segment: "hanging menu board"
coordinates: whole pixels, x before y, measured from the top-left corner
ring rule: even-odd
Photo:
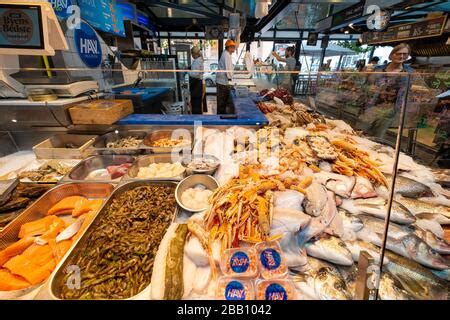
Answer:
[[[78,4],[80,8],[81,13],[81,17],[85,20],[94,28],[98,30],[117,35],[125,37],[125,30],[123,22],[123,17],[120,8],[116,4],[116,0],[78,0]]]
[[[399,25],[390,27],[384,32],[366,32],[362,34],[362,44],[376,44],[403,41],[422,38],[438,36],[442,35],[446,21],[447,15],[413,23]]]

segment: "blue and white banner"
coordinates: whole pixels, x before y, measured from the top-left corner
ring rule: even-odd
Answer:
[[[77,5],[76,0],[49,0],[47,1],[51,3],[57,17],[62,20],[67,18],[70,14],[67,11],[68,8],[73,5]]]
[[[74,29],[74,40],[77,52],[80,58],[86,66],[92,68],[96,68],[100,66],[102,62],[102,53],[101,44],[99,39],[94,29],[90,25],[83,21],[82,21],[79,29]]]

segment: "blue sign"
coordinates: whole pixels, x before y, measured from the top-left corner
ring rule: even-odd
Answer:
[[[109,33],[125,37],[125,30],[123,22],[123,18],[121,9],[117,6],[115,0],[78,0],[78,4],[80,8],[81,13],[81,17],[89,23],[93,28]]]
[[[246,296],[246,291],[242,283],[238,281],[232,281],[227,284],[227,285],[225,289],[225,299],[228,300],[245,300]]]
[[[64,19],[68,17],[70,13],[67,13],[67,9],[72,5],[76,5],[76,0],[48,0],[46,1],[50,2],[53,8],[55,13],[59,19]]]
[[[286,291],[284,287],[280,284],[276,283],[272,283],[266,288],[265,295],[265,300],[287,300],[288,296]]]
[[[263,266],[265,268],[269,270],[274,270],[280,267],[281,263],[281,257],[279,253],[275,250],[271,248],[266,248],[268,249],[263,250],[260,255],[260,259]]]
[[[238,251],[233,254],[230,259],[230,266],[233,271],[237,273],[242,273],[246,272],[250,265],[250,259],[246,253],[241,251]]]
[[[130,3],[126,0],[117,0],[116,3],[117,8],[121,9],[122,16],[124,20],[129,20],[135,22],[137,22],[137,20],[136,5]]]
[[[84,22],[81,22],[79,29],[75,29],[74,34],[74,39],[77,51],[79,56],[86,66],[93,68],[99,67],[102,61],[102,55],[101,44],[99,39],[95,31],[91,26]]]

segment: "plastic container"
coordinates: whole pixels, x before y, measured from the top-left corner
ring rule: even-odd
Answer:
[[[218,282],[216,294],[216,297],[221,300],[254,300],[255,298],[254,286],[252,281],[250,280],[231,278],[233,277],[221,277]]]
[[[261,280],[256,283],[256,300],[295,300],[295,289],[294,285],[291,280],[283,279],[279,279],[275,280]]]
[[[251,248],[236,248],[232,249],[226,249],[222,257],[221,265],[221,269],[224,275],[237,278],[254,278],[258,275],[257,258],[257,254],[255,249]]]
[[[257,251],[258,263],[258,267],[261,273],[261,277],[267,280],[283,278],[288,274],[288,270],[285,264],[285,259],[281,249],[278,242],[261,242],[263,243],[258,243],[255,247]]]

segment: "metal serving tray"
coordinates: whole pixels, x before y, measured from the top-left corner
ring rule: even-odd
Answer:
[[[0,181],[0,203],[2,204],[8,200],[10,195],[14,189],[15,189],[19,182],[19,179],[17,178],[13,178],[15,179],[1,180]]]
[[[147,131],[135,130],[125,130],[123,131],[116,131],[107,133],[97,138],[93,144],[92,149],[93,154],[104,155],[139,155],[144,152],[143,147],[143,141],[147,135]],[[139,146],[132,148],[107,148],[107,144],[129,136],[133,136],[137,137],[142,140]]]
[[[105,169],[109,166],[114,165],[120,165],[126,163],[133,163],[135,160],[133,156],[125,155],[99,155],[97,156],[92,156],[82,161],[77,165],[61,180],[62,182],[71,181],[91,183],[99,182],[99,180],[85,180],[86,178],[92,171],[100,169]],[[116,183],[120,182],[117,180],[106,180],[100,182]]]
[[[177,181],[181,181],[186,175],[186,170],[182,175],[174,177],[166,178],[142,179],[137,177],[140,167],[147,167],[153,163],[172,163],[174,162],[172,158],[172,154],[159,154],[157,155],[150,155],[138,157],[132,166],[123,177],[121,181],[134,180],[160,180]],[[174,154],[173,156],[176,157],[177,162],[183,163],[183,155]]]
[[[103,215],[106,213],[107,209],[113,201],[115,197],[129,190],[143,186],[173,186],[174,193],[177,183],[173,181],[150,181],[132,181],[118,186],[111,195],[103,206],[86,231],[78,240],[56,267],[45,287],[40,291],[45,291],[39,294],[39,298],[55,300],[63,300],[61,297],[61,287],[57,285],[62,282],[66,269],[80,251],[80,250],[86,246],[90,236],[94,230],[95,226],[101,221]],[[148,293],[147,300],[150,295],[150,289],[151,283],[147,287],[135,296],[123,300],[131,300],[138,299],[143,295]],[[172,222],[175,222],[178,212],[178,206],[175,202],[172,220]]]
[[[21,226],[25,223],[37,220],[45,217],[48,210],[55,204],[67,196],[80,195],[90,199],[99,198],[108,198],[113,191],[114,185],[103,183],[93,183],[87,184],[73,183],[69,183],[57,186],[48,191],[30,206],[21,213],[17,218],[12,221],[4,228],[0,232],[0,250],[4,249],[15,242],[19,240],[18,236]],[[36,289],[43,285],[39,284],[25,289],[13,291],[0,291],[0,299],[17,299],[29,294]],[[66,216],[60,216],[66,223],[70,223],[76,220],[67,214]],[[61,260],[63,262],[64,256]]]
[[[37,170],[39,166],[40,166],[46,163],[46,162],[54,160],[59,162],[71,168],[70,170],[71,170],[81,162],[81,159],[37,159],[27,166],[20,169],[16,171],[17,178],[22,172],[29,171]],[[64,177],[63,175],[59,175],[58,181],[47,182],[43,181],[33,181],[27,178],[19,179],[20,183],[27,184],[52,184],[56,185],[57,183],[61,182]]]
[[[88,135],[66,134],[57,134],[33,147],[33,151],[38,159],[80,159],[84,158],[87,154],[86,150],[92,145],[97,137],[96,135]],[[66,144],[72,144],[78,147],[76,148],[66,148]]]
[[[143,142],[145,149],[153,153],[163,153],[180,152],[187,149],[191,152],[193,144],[193,134],[191,130],[186,130],[189,134],[189,138],[190,144],[185,146],[173,147],[154,147],[152,146],[155,141],[165,138],[170,139],[176,129],[168,129],[164,130],[154,130],[149,133],[146,137]]]

